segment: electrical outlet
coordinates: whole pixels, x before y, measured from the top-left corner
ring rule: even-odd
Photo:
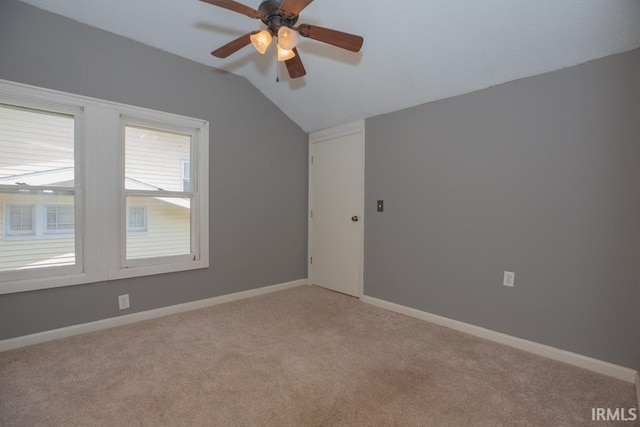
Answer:
[[[130,305],[129,294],[123,294],[125,295],[120,295],[118,296],[119,308],[121,310],[130,308]]]
[[[512,287],[514,287],[515,279],[515,274],[514,272],[504,271],[503,286]]]

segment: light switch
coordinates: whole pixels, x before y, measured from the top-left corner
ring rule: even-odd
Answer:
[[[378,200],[377,203],[377,212],[383,212],[384,210],[384,201],[382,200]]]

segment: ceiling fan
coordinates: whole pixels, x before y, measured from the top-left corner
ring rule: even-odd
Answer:
[[[298,36],[312,39],[354,52],[358,52],[361,48],[363,43],[362,37],[314,25],[306,24],[296,25],[300,12],[314,0],[263,0],[257,10],[232,0],[200,0],[200,1],[245,15],[251,18],[261,20],[268,28],[261,31],[252,31],[211,52],[214,57],[225,58],[251,43],[263,55],[274,37],[278,37],[278,60],[285,62],[290,78],[298,78],[307,74],[296,47]]]

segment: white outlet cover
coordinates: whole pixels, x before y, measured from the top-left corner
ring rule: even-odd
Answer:
[[[515,274],[514,272],[504,271],[503,285],[509,287],[514,287],[515,279]]]
[[[118,296],[119,308],[121,310],[130,308],[130,305],[129,294],[123,294],[125,295],[120,295]]]

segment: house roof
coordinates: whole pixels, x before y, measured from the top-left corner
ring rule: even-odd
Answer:
[[[302,79],[290,80],[282,66],[277,66],[273,47],[262,57],[249,46],[225,59],[214,58],[208,53],[243,34],[264,27],[259,21],[194,0],[82,0],[22,0],[30,4],[216,68],[245,77],[305,131],[313,131],[547,72],[640,47],[640,0],[481,0],[405,0],[394,2],[383,0],[352,1],[330,0],[315,0],[303,11],[300,23],[310,23],[361,35],[365,40],[362,52],[355,54],[304,38],[298,48],[308,73]],[[260,0],[241,0],[244,4],[257,8]],[[279,73],[281,82],[275,83]]]
[[[61,186],[65,187],[73,185],[74,177],[74,167],[65,167],[45,171],[29,173],[0,178],[0,185],[48,186]],[[160,188],[129,177],[125,177],[126,188],[132,190],[145,190],[156,191],[161,190]],[[190,208],[190,201],[187,199],[172,197],[154,197],[155,199],[177,206],[188,209]]]

